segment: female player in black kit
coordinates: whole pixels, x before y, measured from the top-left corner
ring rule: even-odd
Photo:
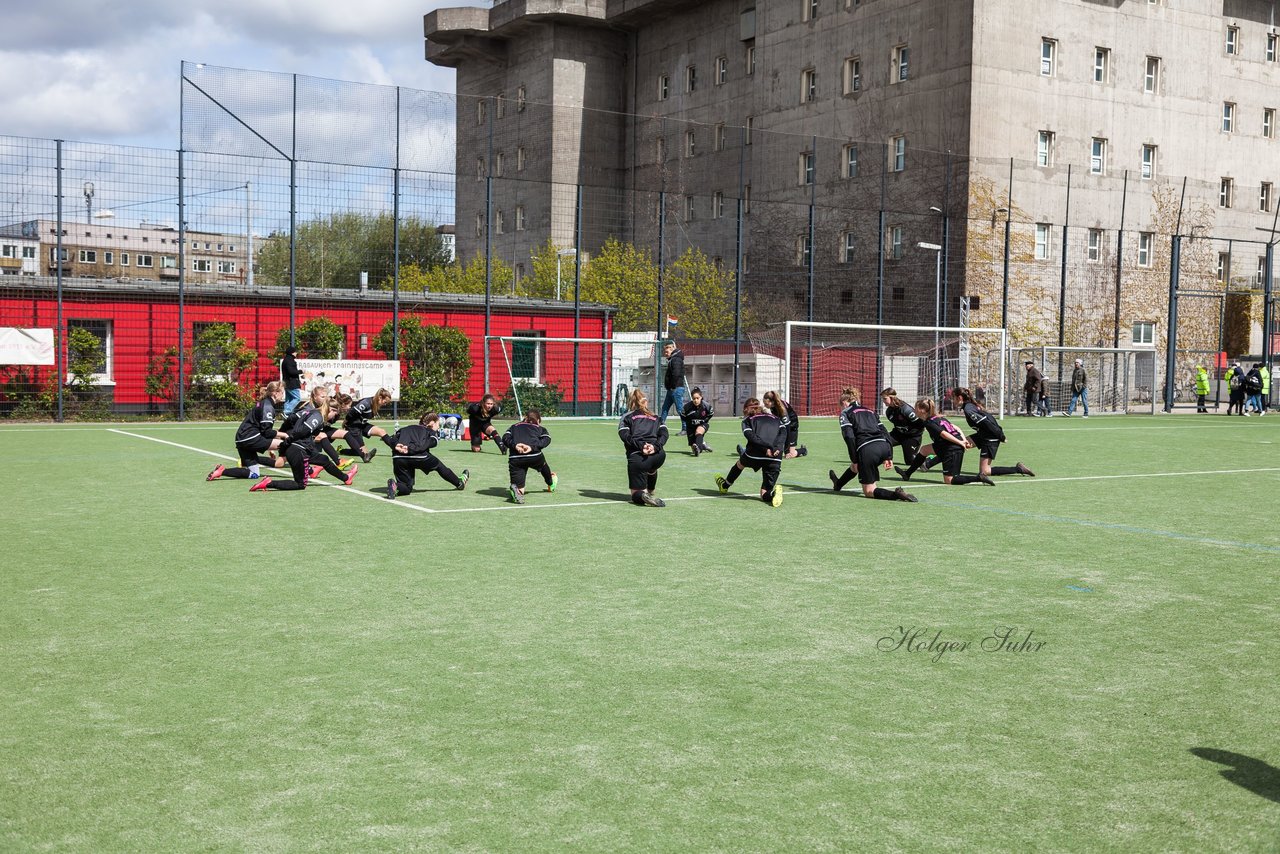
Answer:
[[[761,499],[775,508],[782,504],[782,493],[777,484],[782,460],[786,454],[787,429],[779,415],[766,409],[757,398],[749,398],[743,406],[742,430],[748,443],[726,476],[717,476],[715,481],[720,494],[727,494],[730,487],[746,467],[762,473]]]
[[[713,415],[713,411],[710,405],[705,402],[701,389],[695,387],[691,393],[691,399],[685,405],[681,415],[686,427],[688,443],[694,456],[713,450],[705,444],[705,435],[709,427],[709,422]]]
[[[789,459],[807,455],[807,447],[798,444],[798,438],[799,418],[791,404],[781,398],[777,391],[766,391],[762,400],[763,407],[771,412],[780,419],[786,431],[784,458]]]
[[[340,429],[333,431],[331,438],[336,439],[345,438],[351,452],[360,455],[363,463],[368,463],[376,453],[377,448],[365,448],[364,438],[380,438],[388,434],[385,430],[372,423],[371,419],[379,416],[381,408],[392,402],[392,395],[386,388],[380,388],[373,396],[360,399],[352,404],[343,417],[343,424]]]
[[[841,431],[849,453],[851,465],[839,475],[829,469],[829,476],[836,491],[840,490],[857,474],[864,496],[875,499],[915,502],[916,498],[900,487],[893,490],[877,486],[881,466],[892,460],[892,446],[889,435],[874,412],[861,404],[860,393],[857,389],[847,389],[841,399],[842,409],[839,419]]]
[[[903,460],[905,465],[910,465],[917,455],[922,442],[923,424],[914,407],[900,398],[894,388],[888,387],[881,391],[880,396],[885,409],[885,417],[893,426],[888,434],[891,446],[901,446],[903,450]]]
[[[399,495],[409,495],[413,492],[417,472],[438,472],[443,479],[459,490],[464,489],[470,477],[470,470],[464,469],[460,478],[430,451],[438,444],[439,415],[430,411],[420,417],[418,424],[404,426],[393,435],[383,434],[382,441],[392,448],[393,477],[387,481],[386,497],[393,500]]]
[[[317,446],[315,437],[323,432],[328,414],[329,401],[327,391],[322,387],[317,387],[312,392],[308,403],[298,406],[285,421],[280,431],[286,435],[284,458],[293,473],[293,480],[261,478],[251,487],[250,492],[270,489],[290,491],[305,489],[309,478],[317,478],[322,470],[327,472],[348,486],[353,483],[358,467],[353,466],[344,474]]]
[[[933,398],[924,397],[916,402],[917,413],[924,421],[924,429],[930,436],[931,444],[922,448],[904,478],[909,476],[926,458],[929,453],[937,454],[943,468],[943,481],[949,485],[961,485],[978,482],[993,486],[994,482],[986,474],[972,475],[960,475],[965,449],[972,446],[960,430],[939,414]]]
[[[525,487],[527,472],[532,469],[538,472],[544,480],[547,492],[555,492],[558,484],[558,477],[550,468],[541,451],[551,443],[551,437],[545,428],[541,426],[540,412],[536,409],[528,409],[522,421],[511,426],[503,436],[502,441],[509,451],[508,464],[510,480],[509,493],[513,503],[523,504],[525,500]]]
[[[665,461],[664,447],[668,437],[667,428],[651,410],[646,396],[640,389],[631,391],[628,401],[628,412],[623,415],[619,422],[618,432],[627,454],[627,469],[632,502],[638,505],[662,507],[666,504],[654,495],[659,470]]]
[[[961,408],[967,422],[976,432],[969,437],[975,447],[980,450],[980,473],[989,477],[1016,474],[1034,477],[1034,473],[1020,461],[1014,466],[992,467],[1000,444],[1006,439],[1003,429],[996,419],[975,401],[973,394],[967,387],[958,387],[953,389],[953,398]]]
[[[274,422],[278,411],[285,399],[285,390],[283,381],[272,381],[262,389],[262,398],[244,418],[236,433],[235,444],[240,457],[241,466],[229,468],[219,464],[207,476],[206,480],[210,481],[224,477],[244,479],[257,479],[261,477],[260,465],[272,466],[274,461],[258,455],[277,448],[282,444],[284,434],[274,430]]]
[[[501,413],[500,406],[492,394],[485,394],[480,401],[470,404],[466,411],[469,418],[469,431],[471,450],[480,453],[484,439],[492,439],[504,455],[507,451],[502,441],[499,433],[491,424],[492,419]]]

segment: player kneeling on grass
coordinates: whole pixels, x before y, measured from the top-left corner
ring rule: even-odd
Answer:
[[[952,392],[953,398],[960,406],[967,422],[976,432],[969,437],[974,446],[980,450],[980,473],[988,477],[1018,474],[1033,477],[1034,473],[1020,461],[1014,466],[993,467],[992,464],[996,457],[1000,444],[1007,440],[1002,427],[994,416],[989,413],[975,400],[972,392],[967,387],[955,387]]]
[[[668,429],[651,410],[646,396],[640,389],[631,391],[628,400],[628,411],[620,418],[618,432],[627,454],[627,470],[632,503],[639,505],[662,507],[666,504],[654,495],[658,477],[658,471],[665,462],[665,444],[668,438]]]
[[[746,446],[726,476],[716,476],[716,484],[721,494],[727,494],[730,487],[746,467],[762,473],[761,499],[775,507],[782,503],[782,493],[777,484],[787,439],[787,429],[778,415],[765,409],[760,400],[751,397],[744,403],[742,428],[746,442]]]
[[[507,450],[497,430],[491,424],[492,419],[501,414],[500,406],[492,394],[485,394],[480,401],[470,404],[466,409],[469,420],[469,433],[472,452],[481,452],[484,439],[493,440],[501,452],[505,454]]]
[[[322,433],[329,413],[329,395],[323,387],[318,387],[312,391],[309,402],[296,408],[281,426],[288,442],[284,445],[284,459],[290,467],[293,475],[293,480],[262,478],[251,487],[250,491],[269,489],[290,491],[305,489],[309,480],[318,477],[321,471],[326,471],[346,485],[352,485],[358,468],[354,466],[345,474],[326,456],[320,452],[316,444],[316,437]],[[312,460],[320,460],[316,465]]]
[[[439,442],[439,415],[433,411],[422,415],[417,425],[406,425],[393,435],[384,435],[381,440],[393,449],[392,465],[394,477],[387,481],[386,493],[387,499],[394,499],[399,495],[409,495],[413,491],[417,472],[437,472],[447,482],[459,490],[464,489],[470,477],[469,469],[464,469],[460,478],[441,461],[430,452]]]
[[[544,478],[547,492],[555,492],[559,480],[543,456],[542,450],[550,444],[551,436],[541,425],[540,411],[530,408],[522,421],[512,425],[502,437],[502,443],[509,451],[510,497],[516,504],[523,504],[525,500],[525,486],[528,469],[534,469]]]
[[[924,421],[924,427],[932,442],[921,449],[911,467],[903,473],[904,479],[909,479],[916,469],[923,464],[929,454],[936,454],[943,467],[943,482],[949,485],[961,485],[978,482],[994,486],[994,482],[986,474],[972,475],[960,475],[965,450],[973,445],[960,430],[939,414],[936,403],[932,398],[925,397],[916,402],[917,413]]]
[[[912,405],[902,400],[893,387],[887,387],[880,392],[881,400],[885,408],[885,417],[893,426],[888,435],[891,445],[902,447],[904,464],[909,465],[913,462],[922,443],[923,423]]]
[[[382,407],[392,402],[392,395],[387,389],[381,388],[371,397],[363,398],[351,405],[344,414],[342,428],[333,432],[332,438],[337,439],[345,438],[351,453],[360,455],[363,462],[368,463],[376,453],[376,448],[366,448],[363,440],[367,438],[380,438],[387,435],[385,430],[372,423],[371,419],[379,416]]]
[[[688,442],[693,455],[697,456],[701,453],[713,451],[705,442],[705,436],[709,427],[709,422],[713,415],[713,411],[710,405],[704,401],[702,391],[698,388],[694,388],[691,393],[691,399],[685,405],[681,415],[686,427]]]
[[[236,432],[235,445],[240,457],[241,466],[229,468],[219,464],[207,476],[206,480],[210,481],[224,477],[244,479],[257,479],[261,477],[260,465],[272,467],[275,461],[258,455],[275,450],[284,442],[285,433],[274,430],[275,415],[285,400],[285,390],[282,381],[273,381],[264,386],[261,399],[246,415]]]
[[[893,490],[877,486],[881,466],[891,464],[893,446],[887,432],[874,412],[861,404],[859,389],[847,389],[841,400],[842,410],[839,417],[840,427],[852,464],[838,476],[833,469],[828,472],[835,490],[840,491],[856,474],[867,498],[915,502],[916,498],[900,487]]]

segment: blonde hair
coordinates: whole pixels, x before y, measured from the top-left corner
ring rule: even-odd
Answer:
[[[323,386],[317,386],[311,391],[310,398],[311,404],[327,419],[330,411],[329,402],[329,393],[327,387]]]
[[[855,387],[846,387],[843,394],[848,397],[853,403],[861,404],[861,397],[860,390]]]
[[[929,397],[924,397],[917,400],[915,406],[918,410],[923,412],[926,419],[934,417],[939,413],[935,401]]]
[[[266,397],[273,397],[277,392],[284,391],[284,383],[278,379],[267,383],[262,387],[261,396]]]
[[[392,396],[388,389],[383,388],[379,388],[372,399],[372,415],[379,415],[380,407],[392,401]]]
[[[635,389],[630,394],[628,398],[628,408],[632,411],[639,411],[648,416],[653,416],[653,412],[649,409],[647,397],[641,389]]]

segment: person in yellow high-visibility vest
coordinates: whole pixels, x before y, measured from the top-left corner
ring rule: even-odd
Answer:
[[[1197,399],[1197,412],[1202,413],[1208,413],[1206,402],[1210,389],[1209,376],[1206,368],[1202,365],[1197,365],[1195,371],[1195,392]]]

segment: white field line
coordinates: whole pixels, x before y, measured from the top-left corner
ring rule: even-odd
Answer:
[[[394,504],[398,506],[426,513],[435,513],[440,511],[418,505],[399,501],[389,501],[384,497],[341,484],[312,480],[308,485],[318,485],[346,492],[387,504]],[[109,432],[155,442],[219,458],[238,462],[237,458],[224,454],[149,436],[116,429],[109,428]]]

